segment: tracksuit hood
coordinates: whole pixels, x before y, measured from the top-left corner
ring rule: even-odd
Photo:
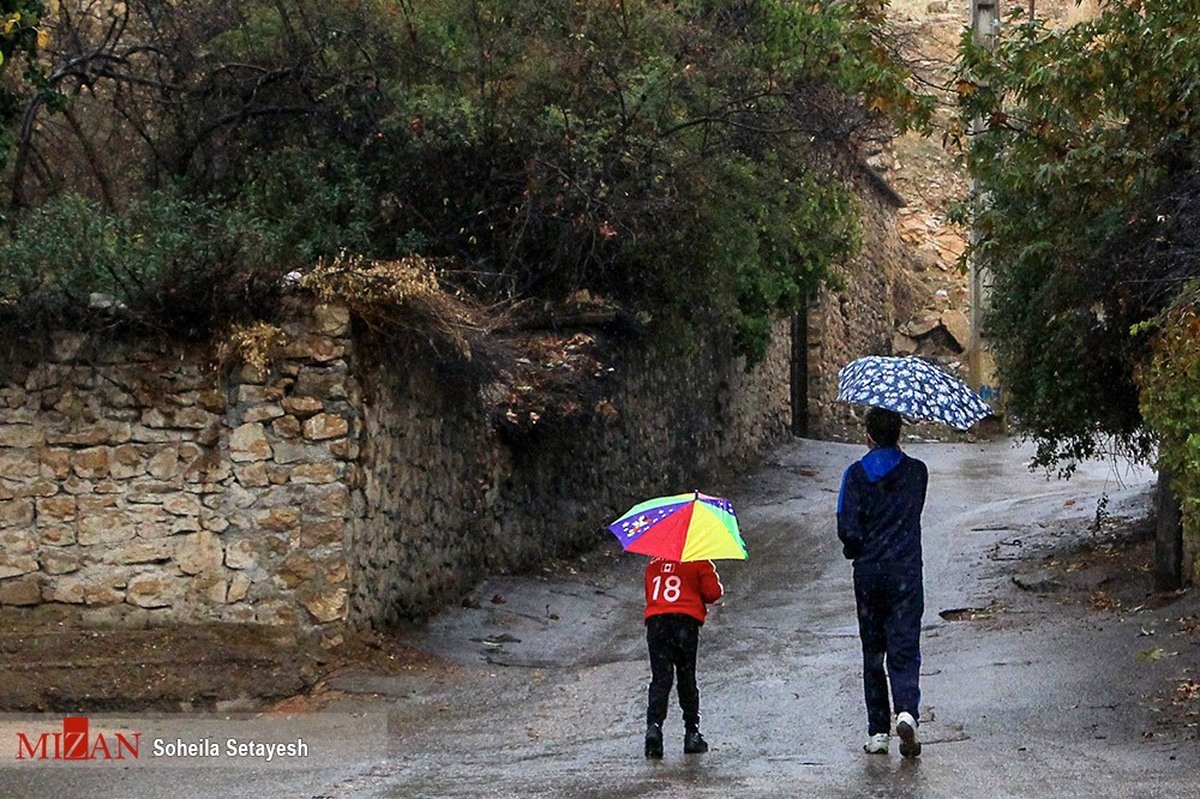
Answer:
[[[869,451],[861,460],[868,479],[872,483],[876,483],[887,475],[899,464],[903,457],[901,450],[896,447],[884,447],[880,446]]]

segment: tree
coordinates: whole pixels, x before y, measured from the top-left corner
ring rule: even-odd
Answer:
[[[0,5],[0,68],[13,61],[15,56],[30,57],[36,53],[38,43],[37,38],[38,23],[45,9],[43,4],[37,0],[4,0]]]
[[[53,109],[31,92],[10,173],[8,206],[23,259],[57,244],[31,241],[38,213],[66,209],[111,220],[116,236],[163,245],[151,262],[168,266],[151,274],[97,263],[45,266],[12,282],[17,296],[77,294],[93,279],[127,300],[156,295],[152,286],[202,272],[204,259],[264,272],[304,267],[342,253],[380,260],[416,254],[454,265],[459,287],[495,302],[527,297],[562,298],[585,288],[658,320],[727,328],[751,358],[762,353],[772,315],[790,313],[857,244],[858,209],[839,172],[866,145],[928,119],[930,106],[889,44],[881,0],[800,4],[784,0],[649,2],[642,0],[444,0],[429,3],[290,0],[198,0],[189,3],[76,1],[57,5],[42,68],[63,103]],[[206,246],[129,227],[134,218],[186,230]],[[191,214],[187,221],[140,213],[147,203]],[[96,248],[87,240],[70,251],[85,254]]]
[[[0,240],[0,309],[20,325],[87,323],[92,317],[89,295],[101,291],[138,322],[188,335],[204,335],[231,315],[270,313],[271,288],[284,271],[339,253],[369,251],[370,192],[361,178],[361,132],[348,129],[359,121],[351,105],[369,100],[371,18],[354,2],[341,9],[302,0],[204,0],[193,2],[74,0],[58,3],[41,24],[38,59],[13,89],[23,99],[6,176],[8,235]]]
[[[1152,456],[1155,436],[1143,423],[1134,371],[1149,355],[1148,336],[1131,336],[1131,327],[1156,315],[1169,305],[1181,285],[1178,260],[1122,258],[1121,235],[1195,166],[1200,118],[1200,18],[1188,0],[1107,0],[1096,17],[1057,31],[1014,11],[992,53],[964,41],[958,88],[964,128],[972,119],[986,119],[986,129],[971,138],[968,164],[986,203],[974,222],[980,237],[970,253],[994,275],[992,302],[985,321],[1010,411],[1037,443],[1036,463],[1069,473],[1077,460],[1110,451],[1143,461]]]
[[[45,8],[41,0],[0,0],[0,166],[3,166],[10,142],[6,138],[11,126],[20,113],[20,92],[14,87],[19,79],[12,76],[14,72],[24,66],[27,72],[27,78],[37,83],[36,58],[38,47],[38,27]]]

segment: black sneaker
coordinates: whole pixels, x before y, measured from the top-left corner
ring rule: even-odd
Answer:
[[[645,737],[645,758],[661,759],[663,756],[663,738],[661,725],[655,724],[648,724]]]
[[[684,750],[685,754],[697,754],[707,752],[709,748],[707,743],[697,728],[690,728],[686,730],[684,740]]]

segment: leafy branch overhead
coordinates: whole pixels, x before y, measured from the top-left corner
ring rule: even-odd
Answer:
[[[1131,327],[1162,312],[1195,269],[1156,255],[1166,243],[1153,232],[1157,215],[1173,213],[1164,201],[1195,172],[1200,118],[1196,76],[1200,70],[1200,20],[1192,3],[1181,0],[1106,0],[1096,15],[1056,29],[1016,8],[1005,21],[992,53],[964,37],[958,85],[962,120],[958,134],[969,139],[969,166],[980,187],[982,206],[974,220],[979,237],[970,254],[991,271],[992,287],[986,325],[1011,411],[1038,442],[1037,462],[1070,471],[1074,462],[1111,449],[1142,461],[1152,456],[1154,439],[1143,423],[1133,369],[1148,357],[1147,336],[1131,337]],[[967,134],[976,121],[983,121],[983,131]],[[1181,218],[1176,234],[1194,224]]]
[[[46,8],[40,0],[10,0],[0,5],[0,167],[4,166],[12,141],[13,126],[19,120],[21,112],[22,93],[13,87],[17,79],[13,75],[24,68],[26,81],[35,87],[40,85],[36,56],[39,44],[39,27]]]
[[[260,285],[341,255],[380,264],[415,256],[458,263],[459,288],[486,304],[529,297],[562,298],[586,289],[655,320],[726,326],[750,356],[763,352],[770,315],[791,312],[858,243],[858,207],[840,177],[864,148],[929,119],[931,104],[893,51],[880,2],[620,2],[536,0],[450,0],[432,3],[212,0],[172,3],[58,3],[39,29],[42,46],[33,61],[41,82],[10,73],[5,77],[23,103],[10,126],[10,167],[3,209],[10,222],[0,264],[23,260],[19,275],[0,271],[0,300],[49,302],[64,315],[97,289],[134,308],[160,281],[212,267],[234,275],[266,275],[243,283]],[[92,224],[56,240],[37,216],[64,210],[103,221],[118,239],[156,243],[146,274],[133,263],[113,269],[88,257]],[[183,307],[198,306],[176,291]]]

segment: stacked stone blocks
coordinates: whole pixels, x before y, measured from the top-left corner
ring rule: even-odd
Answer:
[[[681,360],[671,347],[630,345],[612,373],[602,403],[608,413],[515,442],[496,428],[481,400],[483,388],[447,378],[435,360],[352,337],[346,308],[307,305],[296,298],[284,311],[284,342],[265,368],[218,369],[213,347],[165,342],[110,342],[75,334],[59,334],[47,353],[11,361],[0,377],[0,612],[88,625],[228,622],[292,626],[335,640],[344,627],[385,626],[423,616],[459,599],[487,573],[527,568],[547,558],[614,542],[602,530],[609,517],[651,494],[728,487],[720,482],[787,435],[789,342],[782,322],[766,362],[749,370],[720,336],[698,343],[695,357]]]
[[[354,403],[356,386],[349,372],[349,318],[344,308],[294,309],[283,326],[288,339],[268,373],[244,367],[223,375],[207,349],[166,342],[107,343],[82,334],[60,333],[47,353],[33,364],[10,365],[0,385],[0,606],[46,612],[61,619],[98,623],[152,624],[179,621],[219,621],[317,625],[340,622],[347,616],[348,577],[343,538],[350,512],[359,426]]]

